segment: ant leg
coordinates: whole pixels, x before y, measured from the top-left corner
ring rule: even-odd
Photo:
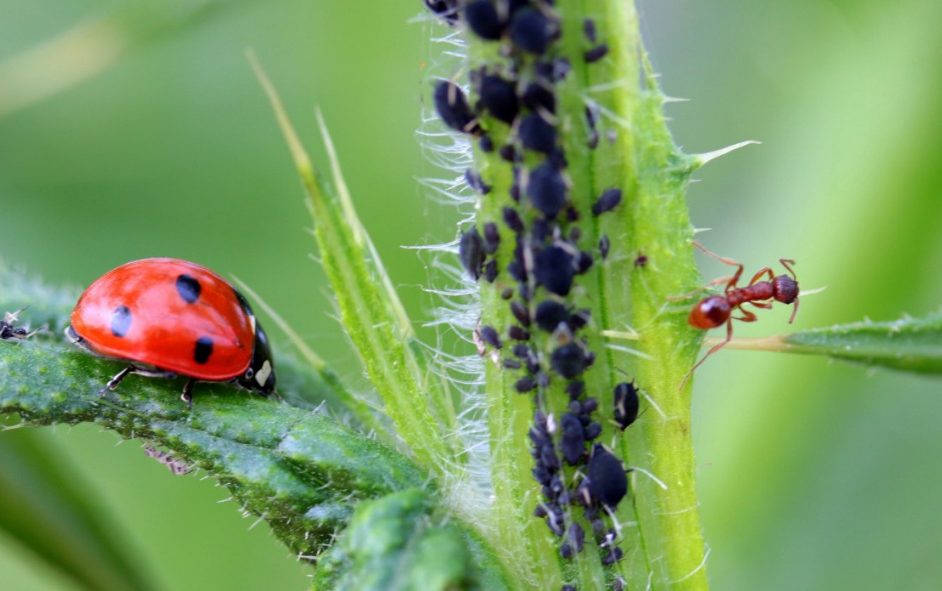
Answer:
[[[192,408],[192,389],[195,382],[195,378],[189,378],[184,386],[183,391],[181,395],[181,400],[185,401],[189,410],[193,409]]]
[[[797,276],[791,266],[796,264],[794,260],[786,259],[780,259],[780,263],[790,272],[794,280],[797,282]]]
[[[798,308],[799,300],[796,296],[796,298],[794,301],[794,309],[789,321],[790,325],[792,323],[797,314]]]
[[[99,390],[99,396],[104,396],[107,392],[112,391],[129,375],[136,372],[137,367],[130,365],[123,369],[110,380],[107,383],[103,388]]]
[[[743,272],[744,266],[737,261],[720,256],[708,250],[696,241],[693,241],[693,245],[707,255],[729,265],[737,267],[737,270],[731,278],[730,278],[726,288],[727,292],[731,289],[735,288],[737,283]]]
[[[747,302],[749,303],[753,306],[763,309],[771,309],[772,307],[772,303],[770,302],[762,302],[750,301],[752,302]]]
[[[667,299],[671,301],[680,301],[692,298],[701,292],[709,289],[714,286],[732,281],[733,277],[731,276],[714,280],[702,286],[691,292],[677,296],[667,296]]]
[[[768,274],[768,280],[770,281],[774,280],[774,274],[770,267],[765,267],[755,274],[747,286],[753,286],[763,275]]]
[[[730,342],[732,338],[733,330],[731,319],[727,321],[727,332],[726,339],[713,347],[692,367],[685,377],[678,390],[683,390],[683,389],[695,370],[710,356],[721,349]],[[754,314],[752,319],[755,319]]]
[[[753,322],[757,320],[757,316],[753,312],[745,310],[739,305],[738,310],[744,315],[741,317],[731,317],[731,319],[739,320],[745,322]]]

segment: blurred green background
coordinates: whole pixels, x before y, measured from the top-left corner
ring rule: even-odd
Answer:
[[[192,1],[0,1],[0,63],[91,18],[109,17],[135,41],[111,68],[65,91],[22,108],[0,112],[0,257],[58,284],[83,285],[122,262],[152,255],[191,259],[248,282],[358,389],[367,388],[336,322],[307,229],[311,225],[288,154],[243,52],[252,46],[267,69],[319,165],[327,167],[314,125],[313,106],[322,107],[357,205],[414,320],[429,319],[431,302],[421,293],[430,273],[419,256],[399,246],[451,240],[455,213],[431,201],[414,179],[435,173],[417,146],[421,95],[442,48],[427,40],[443,31],[412,19],[422,13],[419,1],[222,1],[197,19],[184,16]],[[666,94],[692,100],[667,106],[675,138],[688,152],[705,152],[749,138],[764,142],[720,159],[700,171],[689,195],[692,218],[707,248],[745,262],[748,271],[793,257],[803,289],[828,285],[826,292],[803,299],[795,329],[937,311],[942,300],[942,34],[942,4],[936,1],[646,2],[640,4],[643,32]],[[942,585],[942,433],[942,382],[783,355],[724,350],[698,370],[694,409],[699,482],[713,588],[718,591],[939,589]],[[173,477],[132,443],[86,426],[42,430],[41,436],[101,508],[115,517],[132,554],[161,590],[302,589],[307,571],[260,524],[254,527],[209,479]],[[72,590],[71,584],[0,534],[0,590]],[[777,309],[735,329],[739,337],[787,331],[788,311]],[[16,78],[16,88],[0,86],[0,107],[47,82],[36,69]],[[75,50],[59,71],[76,73],[89,56]],[[709,279],[728,270],[708,259],[701,268]],[[23,436],[23,430],[0,433],[0,442]]]

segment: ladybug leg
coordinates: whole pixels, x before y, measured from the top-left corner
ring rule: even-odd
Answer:
[[[187,403],[188,409],[192,409],[192,389],[195,382],[195,378],[189,378],[184,386],[182,394],[181,399]]]
[[[137,368],[133,365],[129,365],[122,370],[112,378],[107,383],[103,388],[99,390],[99,395],[103,397],[107,392],[112,391],[129,375],[135,372]]]

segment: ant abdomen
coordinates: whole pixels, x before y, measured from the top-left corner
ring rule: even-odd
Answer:
[[[688,322],[694,327],[705,330],[718,327],[727,322],[732,311],[732,307],[726,297],[720,296],[711,296],[700,301],[692,310],[688,318]]]

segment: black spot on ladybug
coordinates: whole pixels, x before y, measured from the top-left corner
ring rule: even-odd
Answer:
[[[482,266],[484,258],[484,243],[476,227],[473,227],[461,235],[459,246],[459,258],[461,263],[464,268],[474,280],[478,280],[481,276]]]
[[[509,124],[515,119],[519,110],[519,100],[513,83],[499,76],[493,75],[487,75],[481,81],[479,92],[481,102],[488,111],[496,118]]]
[[[534,111],[545,110],[550,113],[555,113],[556,107],[556,100],[552,90],[539,82],[531,82],[525,89],[521,99],[525,106]]]
[[[614,389],[614,420],[623,431],[637,420],[639,410],[640,402],[637,389],[632,381],[631,383],[618,383]]]
[[[584,55],[584,58],[587,63],[593,63],[599,61],[608,54],[609,48],[606,44],[603,43],[592,48],[586,51]]]
[[[510,23],[509,32],[510,37],[516,46],[525,51],[539,55],[545,54],[553,35],[553,26],[551,21],[539,10],[532,8],[526,8],[517,12]]]
[[[541,116],[535,113],[531,113],[522,119],[518,131],[518,135],[524,147],[536,151],[548,154],[555,150],[557,137],[555,128]]]
[[[209,337],[204,336],[196,340],[194,352],[194,361],[199,364],[205,364],[211,355],[213,350],[213,340]]]
[[[534,263],[534,275],[537,281],[552,293],[562,296],[568,295],[572,287],[574,272],[572,257],[567,251],[559,247],[553,246],[542,250],[536,255]]]
[[[571,379],[576,377],[584,371],[586,367],[586,358],[585,354],[580,346],[574,343],[570,343],[559,347],[552,352],[550,364],[554,371],[561,376],[567,379]]]
[[[607,235],[603,235],[600,239],[599,244],[600,255],[603,260],[605,260],[609,253],[611,244],[609,239]]]
[[[595,444],[588,464],[587,473],[589,491],[593,499],[614,510],[627,493],[628,483],[624,467],[619,459],[609,451],[602,444]]]
[[[610,211],[620,204],[622,197],[622,190],[615,188],[607,190],[603,193],[592,207],[592,211],[595,216],[601,215],[603,213]]]
[[[201,286],[198,280],[187,274],[182,274],[177,277],[175,285],[178,293],[183,300],[190,304],[194,303],[199,299],[201,292]]]
[[[527,184],[526,191],[533,206],[546,216],[554,219],[565,205],[567,198],[566,184],[559,170],[549,162],[545,162],[531,171]]]
[[[112,334],[116,337],[122,338],[126,336],[132,324],[132,315],[128,307],[122,305],[114,309],[111,315],[111,319],[110,326]]]
[[[433,96],[434,104],[439,115],[445,125],[457,131],[468,133],[478,133],[480,129],[469,106],[464,93],[458,85],[450,81],[442,80],[435,87]]]
[[[569,322],[570,314],[565,305],[551,300],[546,300],[538,305],[535,315],[535,320],[539,328],[545,331],[550,332],[555,331],[558,325],[563,322]]]
[[[468,4],[464,10],[464,17],[469,27],[475,34],[484,39],[489,40],[496,40],[500,38],[502,31],[502,25],[498,14],[496,8],[490,0],[477,0]]]

